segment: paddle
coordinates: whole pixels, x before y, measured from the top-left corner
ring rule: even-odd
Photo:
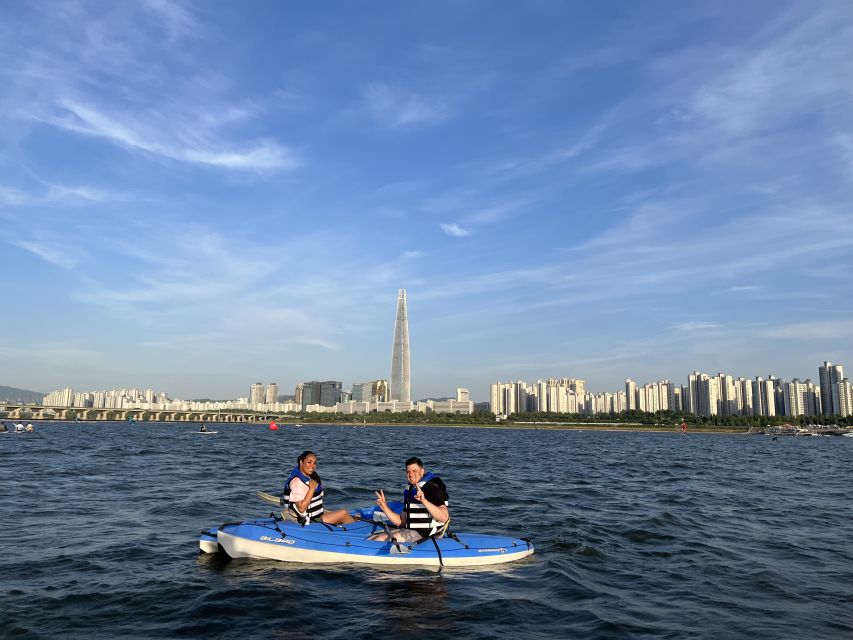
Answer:
[[[256,492],[256,496],[260,498],[265,501],[280,507],[284,505],[283,504],[280,496],[273,495],[265,492],[260,491]]]

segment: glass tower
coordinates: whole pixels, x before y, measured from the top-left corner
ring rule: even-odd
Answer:
[[[410,390],[410,356],[406,293],[405,289],[399,289],[392,352],[391,372],[389,393],[390,399],[409,403],[411,399]]]

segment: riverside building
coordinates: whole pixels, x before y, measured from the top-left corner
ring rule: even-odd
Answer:
[[[592,415],[604,413],[618,413],[634,410],[651,413],[662,411],[694,414],[701,417],[760,416],[784,416],[853,415],[853,389],[849,380],[843,377],[843,366],[825,362],[819,369],[821,380],[818,386],[809,379],[785,381],[774,376],[757,377],[753,380],[721,373],[712,376],[698,371],[689,373],[686,385],[678,385],[666,380],[640,385],[630,378],[625,380],[624,392],[594,394],[586,391],[584,381],[570,378],[539,380],[532,385],[524,381],[496,382],[490,386],[490,410],[498,416],[507,416],[513,413],[540,412]],[[827,403],[826,395],[832,396]]]
[[[834,365],[826,360],[819,368],[819,377],[821,404],[822,413],[825,415],[849,415],[841,412],[841,399],[839,393],[839,384],[844,378],[842,365]]]

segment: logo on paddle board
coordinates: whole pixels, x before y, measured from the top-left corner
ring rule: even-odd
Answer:
[[[485,548],[476,550],[480,553],[490,553],[494,552],[505,553],[507,549],[503,548]]]
[[[260,536],[260,540],[275,543],[294,544],[297,542],[294,540],[283,538],[273,538],[270,536]]]

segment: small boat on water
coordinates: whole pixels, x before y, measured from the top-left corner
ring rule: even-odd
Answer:
[[[845,432],[847,433],[843,433],[842,436],[849,437],[853,437],[853,432]]]
[[[18,433],[22,433],[26,431],[25,426],[21,423],[17,423],[15,426],[15,432]]]
[[[335,526],[319,522],[311,522],[305,525],[283,520],[275,516],[243,522],[230,522],[202,531],[199,541],[201,553],[223,552],[232,558],[257,558],[299,563],[351,563],[394,566],[413,565],[443,567],[470,567],[502,564],[518,560],[533,554],[534,548],[530,540],[484,534],[444,532],[443,536],[430,537],[417,542],[378,541],[369,539],[372,534],[389,531],[386,518],[378,507],[349,512],[357,519],[356,523]],[[388,504],[399,512],[402,508],[402,502]]]

